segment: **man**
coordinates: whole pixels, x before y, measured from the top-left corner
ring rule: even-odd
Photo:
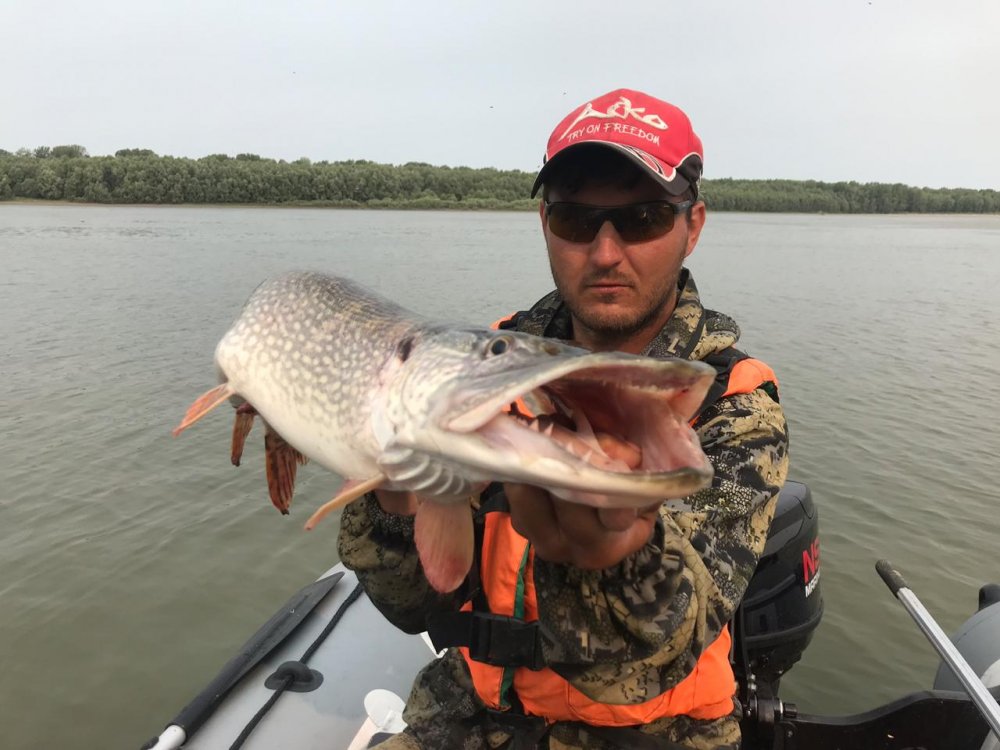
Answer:
[[[381,745],[386,748],[737,748],[739,743],[727,624],[743,594],[764,546],[777,495],[787,473],[787,436],[773,372],[733,348],[740,330],[731,318],[704,308],[684,260],[695,249],[707,214],[699,196],[703,148],[683,111],[636,90],[616,90],[576,108],[553,131],[532,195],[543,189],[540,217],[556,289],[529,309],[500,322],[500,327],[569,340],[587,348],[704,360],[716,367],[720,377],[693,425],[716,471],[712,486],[678,503],[635,510],[600,510],[558,500],[539,488],[510,484],[488,488],[477,514],[477,562],[466,586],[447,596],[435,594],[424,580],[413,544],[414,495],[381,491],[344,510],[340,543],[341,559],[358,573],[375,605],[396,625],[412,633],[429,629],[437,644],[456,645],[418,675],[404,715],[409,729]],[[601,435],[604,449],[635,468],[641,459],[636,447],[611,435]]]

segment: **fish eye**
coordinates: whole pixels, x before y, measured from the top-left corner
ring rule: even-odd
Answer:
[[[502,354],[510,349],[513,343],[512,339],[508,336],[502,335],[494,338],[487,344],[486,354],[489,356],[493,356]]]

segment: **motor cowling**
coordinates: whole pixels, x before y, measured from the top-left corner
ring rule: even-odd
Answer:
[[[817,511],[809,488],[801,482],[788,481],[780,492],[765,548],[734,620],[734,671],[744,689],[751,674],[757,683],[768,683],[776,695],[779,678],[799,661],[822,618],[823,603],[820,585],[820,554]]]

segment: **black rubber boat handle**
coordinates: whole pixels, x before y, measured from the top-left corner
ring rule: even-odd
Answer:
[[[893,595],[897,596],[900,589],[909,588],[902,576],[891,564],[888,560],[882,559],[877,561],[876,568],[877,572],[888,587]]]

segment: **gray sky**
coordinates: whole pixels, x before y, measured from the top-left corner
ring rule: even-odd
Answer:
[[[1000,189],[1000,2],[996,0],[722,0],[587,2],[325,0],[314,1],[129,0],[0,0],[0,149],[79,143],[95,156],[134,146],[178,156],[249,152],[276,158],[345,159],[538,169],[549,132],[574,106],[616,87],[639,88],[685,108],[705,144],[707,177],[775,178],[896,182],[922,186]]]

